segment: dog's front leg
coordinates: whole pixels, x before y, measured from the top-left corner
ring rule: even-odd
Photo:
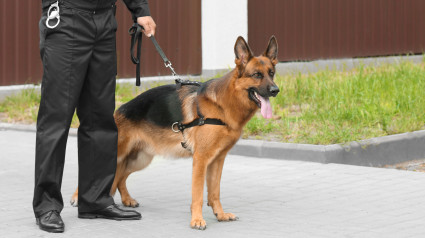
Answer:
[[[207,169],[207,175],[208,197],[208,205],[212,207],[213,212],[219,221],[234,221],[238,219],[238,217],[231,213],[224,213],[220,200],[220,184],[223,166],[224,164],[226,153],[223,153],[214,160],[210,164]]]
[[[206,169],[208,165],[208,162],[205,157],[195,153],[193,157],[192,183],[192,198],[191,211],[192,215],[191,224],[190,224],[192,228],[197,229],[204,230],[206,227],[206,223],[202,215],[203,197],[203,193],[206,173]]]

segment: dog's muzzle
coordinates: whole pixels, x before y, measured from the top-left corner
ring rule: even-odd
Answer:
[[[270,96],[274,97],[280,92],[279,88],[275,85],[271,86],[268,88],[268,89]]]

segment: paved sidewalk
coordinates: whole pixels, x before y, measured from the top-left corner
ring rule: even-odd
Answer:
[[[225,163],[222,182],[222,203],[225,209],[238,215],[241,220],[223,223],[218,222],[205,202],[203,215],[209,227],[204,231],[192,230],[189,226],[190,219],[191,183],[191,159],[169,160],[158,158],[145,170],[131,175],[128,181],[129,192],[142,204],[137,210],[142,213],[143,219],[139,221],[82,220],[77,218],[77,209],[70,206],[68,202],[77,184],[77,142],[75,137],[69,137],[62,191],[66,203],[62,215],[66,225],[65,234],[50,234],[39,230],[35,224],[31,205],[33,189],[35,132],[2,131],[0,133],[1,164],[0,169],[0,184],[3,191],[0,195],[0,237],[127,237],[304,237],[425,237],[425,173],[355,166],[254,158],[241,156],[229,156]],[[120,204],[119,196],[115,196],[116,202]]]

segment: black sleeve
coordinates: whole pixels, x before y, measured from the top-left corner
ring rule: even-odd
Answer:
[[[140,17],[146,16],[150,16],[150,11],[148,3],[148,0],[123,0],[123,1],[131,13],[134,21],[136,22],[137,18]]]

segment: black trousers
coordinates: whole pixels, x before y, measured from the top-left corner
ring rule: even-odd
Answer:
[[[117,129],[113,116],[115,105],[116,63],[116,43],[115,34],[117,26],[114,14],[115,7],[110,4],[92,9],[79,9],[78,6],[66,5],[67,2],[60,1],[60,23],[54,30],[46,27],[47,9],[44,9],[39,25],[40,31],[40,51],[44,70],[41,88],[41,99],[37,122],[35,166],[35,184],[33,204],[34,212],[36,217],[51,210],[61,211],[63,207],[61,188],[66,145],[70,124],[76,108],[80,122],[78,133],[79,187],[79,212],[88,212],[98,210],[113,204],[113,199],[110,195],[110,190],[115,176],[117,152]]]

